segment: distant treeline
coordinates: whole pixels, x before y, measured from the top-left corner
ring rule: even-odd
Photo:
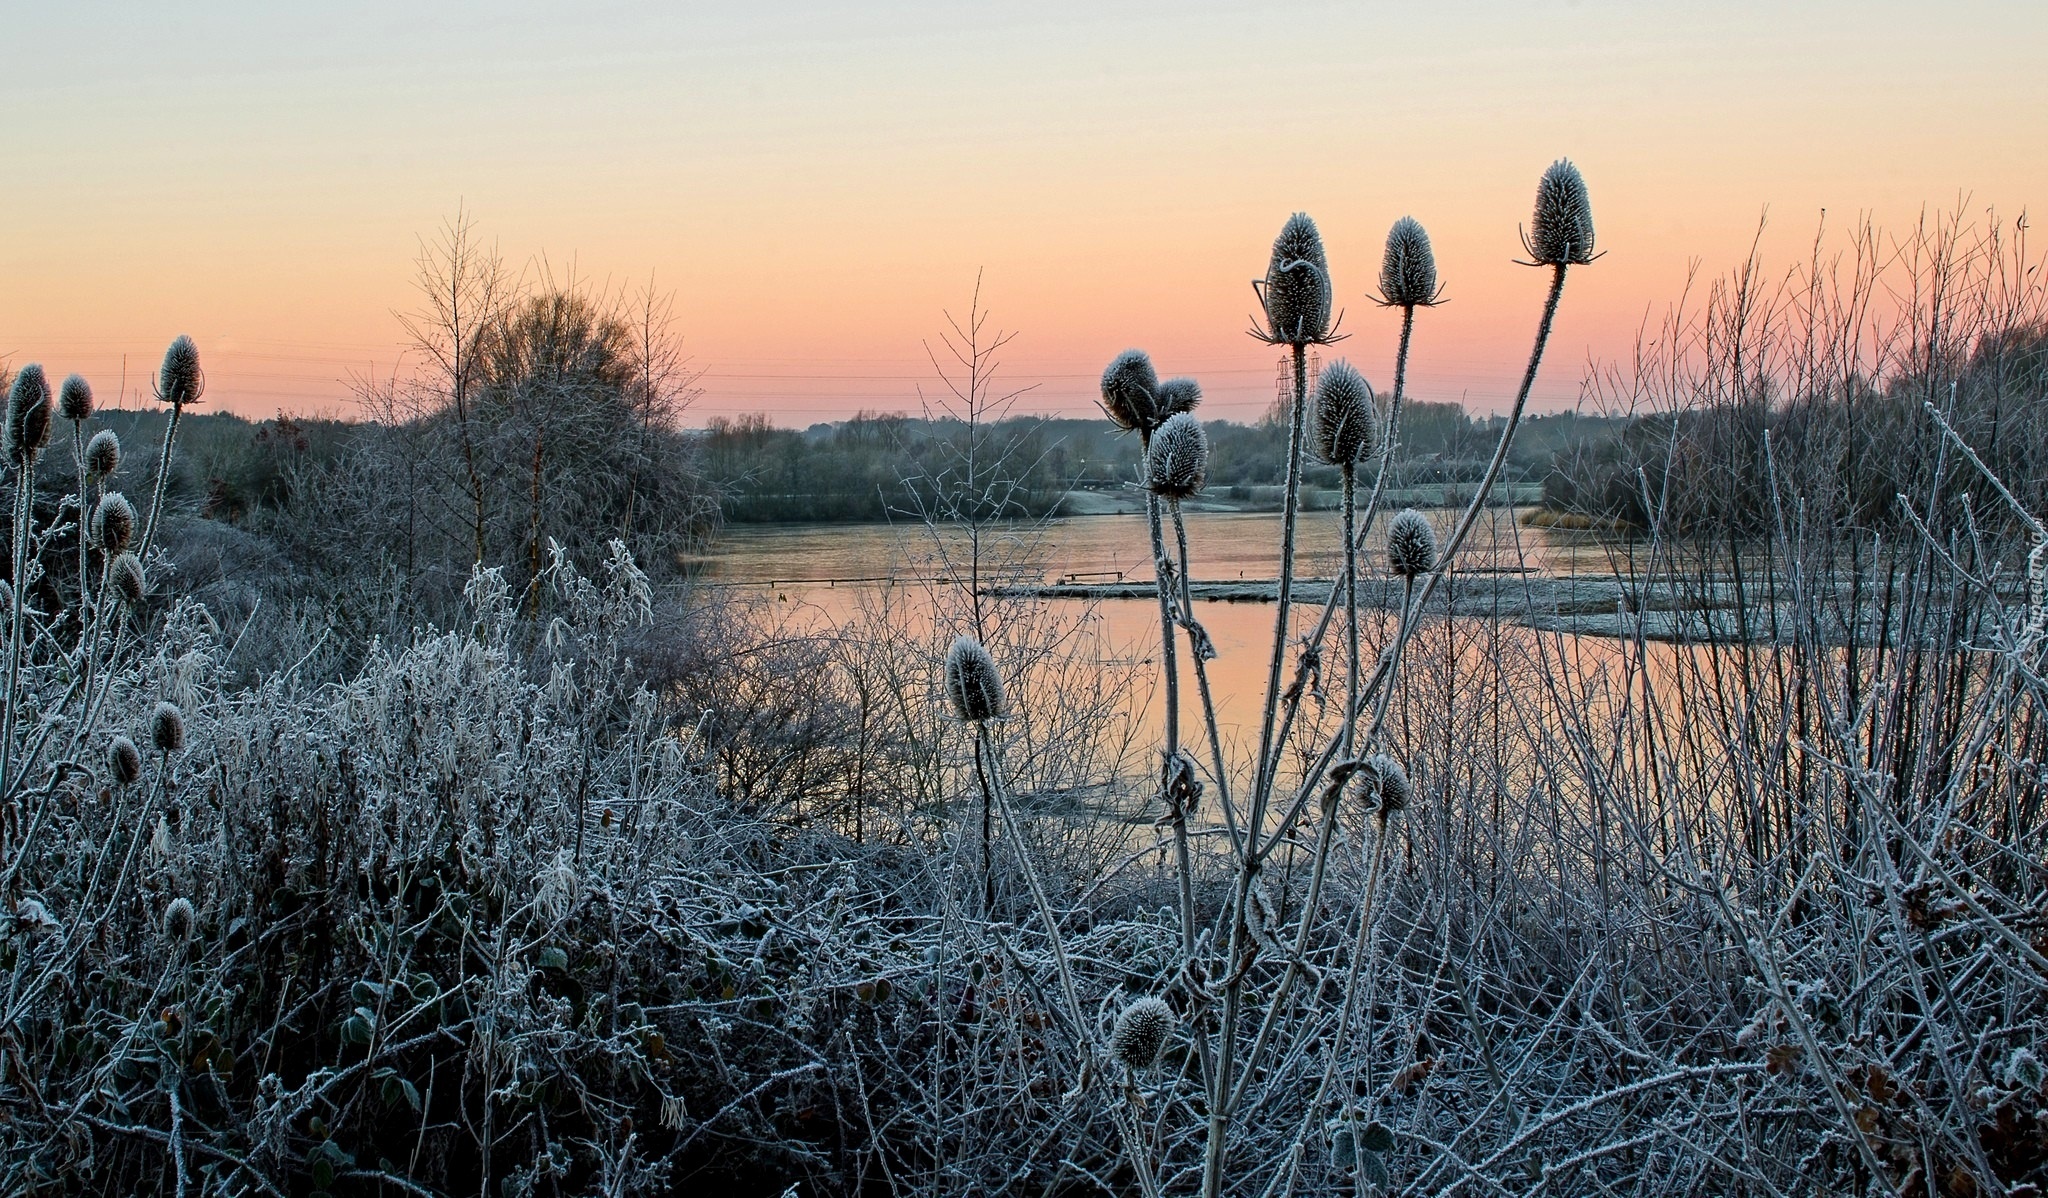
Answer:
[[[969,441],[978,436],[983,467],[1009,479],[1011,515],[1033,517],[1056,513],[1069,490],[1119,490],[1136,480],[1138,441],[1102,419],[1013,417],[973,431],[963,421],[865,413],[843,422],[815,424],[803,430],[777,428],[763,415],[715,419],[703,435],[701,461],[720,495],[723,516],[732,522],[872,521],[913,515],[929,504],[936,480],[959,473]],[[1466,483],[1479,479],[1499,433],[1494,421],[1474,418],[1456,403],[1405,403],[1391,486],[1410,487]],[[1220,500],[1247,499],[1250,489],[1284,483],[1288,429],[1275,413],[1256,423],[1206,422],[1213,452],[1207,494]],[[1625,422],[1569,413],[1532,418],[1517,436],[1507,482],[1542,481],[1560,454],[1614,433]],[[1336,468],[1311,464],[1305,475],[1309,487],[1335,488],[1341,483]]]

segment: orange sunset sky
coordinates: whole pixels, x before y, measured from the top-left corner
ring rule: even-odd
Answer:
[[[1765,253],[1775,268],[1803,260],[1819,219],[1902,226],[1960,203],[2010,219],[2048,196],[2048,3],[1851,3],[972,4],[885,1],[863,5],[638,3],[31,4],[10,0],[0,84],[0,360],[85,372],[111,401],[125,364],[131,406],[164,343],[181,331],[198,339],[217,404],[246,415],[352,415],[349,376],[405,371],[395,310],[409,309],[416,242],[463,204],[515,267],[544,254],[557,271],[673,291],[678,330],[704,376],[691,420],[758,410],[794,427],[868,408],[916,411],[942,309],[964,307],[979,268],[994,323],[1019,334],[1004,359],[1025,411],[1091,413],[1100,367],[1127,344],[1149,348],[1165,372],[1202,378],[1210,415],[1249,421],[1271,401],[1276,351],[1243,335],[1271,239],[1291,210],[1308,210],[1322,226],[1351,341],[1333,350],[1385,382],[1397,320],[1366,302],[1387,225],[1411,213],[1431,231],[1451,303],[1419,321],[1412,382],[1418,397],[1501,408],[1525,354],[1544,279],[1513,263],[1538,174],[1562,154],[1585,171],[1605,259],[1572,275],[1536,406],[1570,407],[1589,362],[1616,356],[1683,288],[1691,261],[1716,274],[1740,260],[1768,208]]]

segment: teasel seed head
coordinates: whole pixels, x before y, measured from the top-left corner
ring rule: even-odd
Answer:
[[[1149,434],[1160,421],[1158,394],[1160,386],[1155,369],[1148,355],[1142,350],[1128,349],[1116,356],[1104,371],[1101,382],[1102,406],[1114,424],[1120,428]]]
[[[59,413],[63,418],[76,422],[81,422],[91,417],[94,409],[92,388],[81,374],[73,373],[64,380],[59,390]]]
[[[1377,753],[1363,761],[1355,777],[1355,793],[1379,815],[1386,816],[1404,810],[1412,805],[1414,795],[1412,783],[1401,764],[1386,753]]]
[[[1389,524],[1387,550],[1390,569],[1395,575],[1410,579],[1430,572],[1436,568],[1438,547],[1434,528],[1420,512],[1410,508],[1399,512]]]
[[[1111,1038],[1111,1051],[1126,1067],[1135,1072],[1151,1068],[1157,1061],[1174,1028],[1175,1020],[1170,1008],[1157,997],[1148,996],[1132,1001],[1121,1010],[1114,1025]]]
[[[1200,403],[1202,393],[1198,382],[1191,378],[1175,378],[1161,382],[1156,393],[1157,407],[1162,422],[1178,414],[1190,412]]]
[[[204,390],[204,379],[200,368],[196,346],[189,336],[181,334],[168,347],[162,361],[156,385],[156,399],[180,407],[197,402]]]
[[[10,461],[21,462],[37,453],[48,443],[51,418],[51,390],[44,369],[38,363],[28,363],[16,375],[8,392],[6,446]]]
[[[86,446],[86,461],[88,472],[95,477],[102,479],[109,477],[118,470],[121,460],[121,449],[118,437],[111,429],[102,429],[94,434]]]
[[[108,770],[115,783],[122,786],[131,785],[140,779],[142,770],[140,754],[134,742],[125,735],[116,735],[111,740],[108,751]]]
[[[1361,374],[1346,361],[1338,360],[1322,371],[1316,389],[1313,428],[1315,450],[1321,459],[1330,465],[1349,466],[1370,458],[1378,451],[1379,418],[1373,389]]]
[[[121,554],[127,549],[133,538],[136,516],[132,506],[120,492],[106,492],[96,505],[91,518],[92,542],[110,554]]]
[[[1431,242],[1422,225],[1411,217],[1405,215],[1392,226],[1387,237],[1380,279],[1381,302],[1388,306],[1411,307],[1430,306],[1439,301],[1441,291]]]
[[[185,744],[185,727],[182,713],[176,705],[167,701],[159,701],[153,711],[151,721],[151,740],[156,751],[168,754],[182,751]]]
[[[1000,674],[991,655],[974,637],[963,635],[956,639],[946,658],[944,675],[947,693],[957,716],[967,722],[976,723],[1000,717],[1005,711],[1005,694]]]
[[[1332,291],[1322,242],[1314,221],[1304,213],[1292,214],[1274,243],[1262,292],[1270,342],[1293,345],[1322,343],[1328,338],[1331,317]]]
[[[1166,420],[1153,435],[1146,456],[1146,488],[1161,497],[1178,500],[1197,494],[1205,483],[1210,451],[1207,435],[1200,422],[1190,414],[1179,413]]]
[[[163,928],[166,940],[175,946],[181,946],[190,938],[196,925],[196,913],[189,900],[181,896],[174,899],[167,905],[164,913]]]
[[[1593,260],[1594,230],[1586,186],[1580,171],[1568,159],[1559,159],[1548,168],[1540,181],[1531,223],[1524,239],[1526,249],[1534,263],[1540,265],[1586,264]]]
[[[110,581],[115,591],[133,611],[144,607],[147,596],[147,581],[142,565],[133,553],[124,551],[115,557],[110,568]]]

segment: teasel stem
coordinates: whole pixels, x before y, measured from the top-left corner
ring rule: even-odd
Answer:
[[[166,497],[168,476],[171,466],[171,456],[176,432],[182,413],[183,403],[173,403],[165,432],[157,475],[149,513],[140,545],[136,552],[137,559],[146,563]]]
[[[82,420],[73,422],[74,453],[78,476],[78,499],[79,613],[82,645],[91,605],[88,583],[89,543],[88,472],[85,457],[85,442],[82,429]]]
[[[1174,623],[1175,589],[1172,579],[1175,569],[1164,543],[1159,495],[1147,490],[1146,508],[1155,568],[1155,586],[1160,616],[1163,673],[1165,682],[1164,745],[1160,793],[1166,804],[1174,835],[1183,957],[1193,953],[1196,933],[1192,883],[1192,867],[1185,807],[1174,797],[1170,783],[1179,761],[1180,684]]]
[[[0,796],[10,795],[14,790],[13,755],[15,719],[17,710],[19,670],[23,649],[23,595],[27,565],[27,542],[31,526],[36,452],[31,447],[18,456],[13,533],[13,551],[10,593],[10,624],[4,709],[0,709]]]
[[[1377,476],[1362,518],[1353,533],[1347,529],[1347,554],[1362,550],[1364,541],[1369,536],[1387,484],[1405,395],[1405,373],[1410,354],[1416,305],[1404,305],[1401,331],[1398,345],[1392,396],[1378,456]],[[1334,588],[1325,603],[1316,627],[1307,641],[1311,648],[1320,648],[1337,609],[1339,594]],[[1275,742],[1275,756],[1284,753],[1300,705],[1301,695],[1298,691],[1288,701]],[[1352,745],[1348,743],[1340,750],[1347,754],[1352,753]],[[1303,675],[1298,671],[1295,684],[1304,684]],[[1356,695],[1353,691],[1350,711],[1356,709]]]
[[[1403,628],[1409,625],[1409,615],[1425,606],[1454,562],[1457,551],[1472,528],[1501,471],[1527,403],[1554,322],[1568,263],[1552,264],[1553,275],[1532,350],[1517,396],[1487,471],[1450,539],[1442,544],[1436,566],[1424,579],[1420,593],[1412,603],[1404,603]],[[1262,856],[1281,840],[1302,814],[1323,772],[1337,759],[1338,743],[1334,737],[1308,771],[1287,813],[1278,822],[1271,842],[1259,851]],[[1399,636],[1393,650],[1382,655],[1359,700],[1375,699],[1398,666],[1406,638]],[[1377,702],[1380,713],[1363,739],[1354,743],[1360,751],[1370,751],[1379,734],[1386,704]],[[1346,711],[1345,719],[1354,721],[1359,711]]]
[[[1180,504],[1176,501],[1169,505],[1176,536],[1180,582],[1182,618],[1190,628],[1191,648],[1190,657],[1197,684],[1212,761],[1219,807],[1234,848],[1242,852],[1242,835],[1231,796],[1212,689],[1206,670],[1206,661],[1198,645],[1193,644],[1193,628],[1197,623],[1193,616],[1187,534]]]
[[[1276,712],[1280,696],[1281,667],[1288,641],[1306,400],[1306,342],[1291,344],[1294,388],[1283,512],[1283,535],[1274,641],[1260,723],[1261,739],[1231,905],[1231,924],[1222,1019],[1218,1042],[1218,1069],[1209,1096],[1209,1124],[1206,1137],[1202,1192],[1205,1198],[1220,1198],[1226,1137],[1231,1117],[1232,1078],[1237,1026],[1243,1003],[1244,981],[1251,949],[1247,917],[1250,891],[1256,880],[1259,863],[1278,838],[1262,844],[1261,833],[1272,786],[1277,776],[1277,762],[1273,757]]]

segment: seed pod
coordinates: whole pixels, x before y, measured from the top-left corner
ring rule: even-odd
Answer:
[[[197,402],[204,389],[204,379],[200,368],[196,346],[189,336],[180,334],[170,345],[163,358],[156,386],[156,397],[161,401],[180,407]]]
[[[1541,265],[1586,264],[1593,259],[1594,231],[1586,185],[1579,170],[1567,159],[1559,159],[1546,170],[1540,182],[1531,223],[1525,239],[1525,247],[1534,263]]]
[[[1408,307],[1433,305],[1437,302],[1440,292],[1432,245],[1424,228],[1411,217],[1405,216],[1393,225],[1387,237],[1380,279],[1381,300],[1386,305]]]
[[[163,927],[165,939],[175,945],[181,945],[190,938],[196,924],[196,914],[189,900],[181,896],[172,900],[165,909]]]
[[[947,693],[957,716],[964,721],[976,723],[1002,716],[1005,708],[1004,688],[994,660],[985,648],[973,637],[964,635],[956,639],[946,658],[944,674]]]
[[[1404,768],[1388,754],[1380,753],[1365,759],[1355,777],[1355,792],[1366,805],[1382,816],[1402,811],[1412,805],[1414,794],[1412,784]]]
[[[1193,378],[1174,378],[1161,383],[1156,394],[1158,410],[1162,421],[1176,414],[1191,412],[1200,402],[1202,395],[1199,384]]]
[[[86,462],[89,473],[93,476],[102,479],[109,477],[120,467],[121,451],[118,436],[110,429],[102,429],[94,434],[86,446]]]
[[[45,372],[39,364],[31,363],[22,367],[15,377],[9,390],[7,407],[6,448],[10,461],[21,462],[39,452],[48,442],[51,414],[50,409],[51,391]]]
[[[1112,1053],[1132,1072],[1148,1069],[1155,1064],[1174,1027],[1175,1021],[1171,1011],[1164,1002],[1156,997],[1147,996],[1133,1001],[1120,1012],[1114,1026],[1111,1038]]]
[[[126,550],[133,537],[136,515],[130,504],[120,492],[108,492],[102,496],[95,508],[90,521],[93,542],[108,553],[119,554]]]
[[[1207,435],[1199,421],[1190,414],[1180,413],[1166,420],[1153,435],[1147,452],[1145,486],[1154,493],[1169,499],[1184,499],[1200,491],[1205,482],[1210,450]]]
[[[122,786],[133,785],[141,777],[142,765],[138,749],[132,740],[124,735],[116,735],[110,742],[108,752],[108,770],[115,783]]]
[[[1372,388],[1362,375],[1346,361],[1338,360],[1322,371],[1316,391],[1313,429],[1316,452],[1323,462],[1348,467],[1377,453],[1379,437],[1378,413]]]
[[[110,581],[115,590],[132,609],[142,609],[147,597],[147,584],[142,565],[132,552],[123,551],[116,556],[110,568]]]
[[[1332,304],[1332,293],[1322,241],[1313,220],[1302,212],[1291,215],[1273,246],[1262,294],[1271,341],[1293,345],[1322,343],[1328,335]]]
[[[1160,421],[1157,394],[1160,386],[1155,369],[1148,355],[1138,349],[1129,349],[1116,356],[1104,371],[1101,383],[1102,405],[1112,422],[1121,428],[1149,433]]]
[[[59,391],[59,414],[64,418],[75,422],[90,419],[94,407],[92,390],[87,380],[81,375],[73,373],[64,380]]]
[[[1436,567],[1438,548],[1434,528],[1420,512],[1410,508],[1399,512],[1389,524],[1387,549],[1390,569],[1395,575],[1410,579],[1430,572]]]
[[[182,751],[185,744],[185,729],[182,713],[176,705],[166,701],[159,701],[154,708],[151,721],[151,737],[154,749],[165,754]]]

